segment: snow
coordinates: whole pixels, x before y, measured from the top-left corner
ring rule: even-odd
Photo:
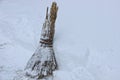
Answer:
[[[42,26],[45,19],[46,6],[50,6],[52,1],[56,1],[57,2],[59,7],[57,20],[56,23],[56,28],[54,42],[54,49],[58,64],[59,69],[55,71],[53,76],[53,80],[120,80],[120,75],[119,77],[120,71],[120,53],[120,22],[120,9],[119,11],[120,5],[119,6],[120,1],[118,0],[83,0],[85,1],[79,0],[73,0],[69,1],[67,0],[63,1],[59,0],[46,0],[48,1],[42,0],[0,0],[0,56],[0,80],[14,80],[12,79],[18,75],[25,75],[23,74],[22,74],[27,62],[35,51],[36,50],[39,43]],[[28,80],[24,78],[23,78],[23,80]]]

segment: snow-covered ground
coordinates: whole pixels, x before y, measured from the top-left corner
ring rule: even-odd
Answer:
[[[24,70],[25,67],[27,62],[32,55],[36,49],[39,43],[40,35],[45,16],[46,7],[51,5],[51,1],[56,1],[58,4],[59,8],[58,15],[56,23],[56,30],[54,42],[54,48],[59,68],[58,70],[54,72],[54,76],[53,80],[120,80],[120,5],[120,1],[118,0],[63,0],[65,1],[57,0],[0,0],[0,80],[13,80],[14,77]]]

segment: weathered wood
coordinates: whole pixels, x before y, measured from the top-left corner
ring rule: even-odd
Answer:
[[[55,30],[55,20],[56,22],[58,8],[56,2],[53,2],[50,10],[50,15],[48,15],[48,9],[47,7],[46,16],[46,20],[44,24],[43,25],[42,33],[41,42],[40,40],[41,44],[48,42],[46,43],[53,45],[53,42]]]
[[[32,78],[41,78],[39,79],[52,75],[53,71],[57,68],[57,63],[55,57],[53,46],[53,41],[55,29],[55,23],[57,15],[58,8],[56,2],[53,2],[50,10],[50,15],[48,15],[48,7],[46,11],[46,17],[44,25],[43,23],[42,33],[41,31],[40,45],[32,56],[28,62],[26,68],[25,67],[26,75]]]

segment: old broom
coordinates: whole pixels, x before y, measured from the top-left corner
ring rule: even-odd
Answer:
[[[53,71],[57,68],[57,65],[55,56],[53,46],[53,41],[55,29],[55,23],[57,15],[58,8],[56,2],[53,2],[50,10],[50,13],[48,13],[48,9],[47,7],[46,16],[45,23],[43,24],[42,33],[41,31],[40,45],[32,56],[28,62],[26,67],[25,69],[26,75],[32,78],[36,78],[41,79],[48,76],[52,75]]]

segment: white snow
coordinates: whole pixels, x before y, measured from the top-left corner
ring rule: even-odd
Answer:
[[[22,74],[27,62],[35,51],[36,50],[39,43],[41,30],[45,19],[46,10],[47,6],[50,6],[52,1],[56,1],[57,2],[59,7],[57,20],[56,23],[56,27],[54,43],[54,49],[58,64],[59,69],[55,71],[53,76],[53,80],[120,80],[120,24],[120,1],[118,0],[70,0],[72,1],[64,0],[65,1],[57,0],[4,0],[0,0],[0,80],[13,80],[13,78],[17,75],[24,75]],[[23,78],[23,80],[28,80],[24,78]]]

